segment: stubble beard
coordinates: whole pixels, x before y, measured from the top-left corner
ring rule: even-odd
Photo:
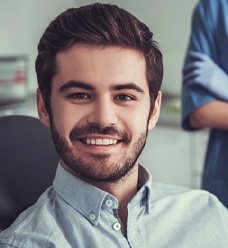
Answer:
[[[86,158],[80,157],[80,154],[76,155],[73,148],[67,142],[59,133],[56,128],[52,121],[51,126],[52,135],[55,146],[58,153],[65,165],[74,171],[74,173],[83,179],[94,182],[99,183],[116,183],[127,175],[134,167],[146,143],[147,133],[148,133],[147,128],[139,137],[134,143],[130,151],[125,150],[122,156],[114,162],[109,161],[111,155],[107,154],[95,154],[93,153],[89,154],[90,159]],[[129,143],[130,145],[130,140],[125,137],[125,144],[127,148]],[[71,133],[70,137],[71,141],[74,137],[75,130],[73,129]]]

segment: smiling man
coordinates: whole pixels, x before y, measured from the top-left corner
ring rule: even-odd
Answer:
[[[40,108],[39,112],[41,119],[47,127],[51,123],[52,131],[57,150],[63,160],[62,164],[67,171],[69,167],[78,176],[96,185],[102,183],[102,189],[106,188],[103,182],[110,183],[117,182],[133,169],[137,171],[137,165],[136,161],[145,144],[148,128],[151,129],[155,124],[159,112],[161,92],[156,101],[156,106],[152,115],[150,115],[150,99],[145,70],[145,58],[137,51],[116,46],[106,47],[96,47],[98,46],[76,44],[66,51],[59,53],[56,58],[58,66],[58,73],[54,76],[53,81],[51,103],[52,116],[51,121],[47,117],[42,98],[40,92],[38,100]],[[136,173],[129,173],[133,176]]]
[[[11,227],[0,234],[0,248],[13,247],[65,247],[110,247],[154,247],[159,248],[176,247],[206,248],[228,247],[228,213],[221,203],[213,196],[203,191],[194,191],[152,182],[150,173],[138,162],[138,158],[145,145],[148,131],[154,128],[159,117],[161,102],[161,94],[160,90],[163,73],[162,56],[148,27],[126,11],[116,6],[107,4],[95,4],[68,10],[51,22],[41,38],[38,48],[36,67],[38,81],[37,100],[38,113],[42,123],[51,129],[56,150],[61,158],[53,184],[39,199],[36,204],[21,214]]]

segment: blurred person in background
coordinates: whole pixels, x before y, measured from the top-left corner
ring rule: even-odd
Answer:
[[[209,138],[202,178],[202,188],[209,191],[217,196],[224,205],[228,208],[228,74],[228,0],[201,0],[196,7],[192,19],[192,27],[189,45],[183,70],[182,105],[182,126],[185,130],[192,131],[204,128],[210,128]]]

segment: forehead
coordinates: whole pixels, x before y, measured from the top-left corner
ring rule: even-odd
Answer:
[[[147,87],[146,78],[146,64],[144,56],[139,52],[132,49],[113,46],[107,47],[101,47],[95,46],[78,44],[63,52],[58,53],[56,58],[57,62],[58,70],[56,75],[53,80],[59,83],[65,83],[74,80],[102,86],[110,84],[115,84],[127,82],[127,83],[132,82],[136,84],[140,84],[142,86]]]

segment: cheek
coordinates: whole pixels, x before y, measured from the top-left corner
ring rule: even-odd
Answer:
[[[76,120],[74,120],[75,115],[73,115],[67,112],[64,108],[61,108],[57,109],[57,108],[52,111],[52,125],[54,125],[56,130],[57,130],[60,135],[68,139],[69,135],[69,134],[74,126],[75,126]]]
[[[130,110],[124,115],[122,116],[122,120],[124,120],[126,127],[133,137],[134,136],[140,134],[146,131],[147,129],[148,120],[149,116],[149,108],[147,107],[148,108],[143,108],[136,111]],[[148,109],[148,111],[145,110]]]

